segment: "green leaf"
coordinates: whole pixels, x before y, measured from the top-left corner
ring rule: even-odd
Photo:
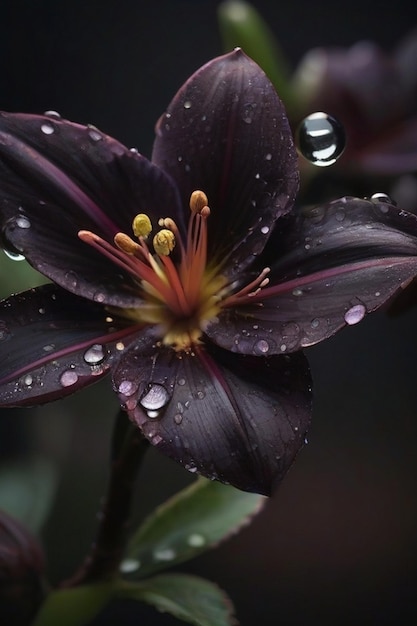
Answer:
[[[151,574],[194,557],[211,548],[237,530],[259,511],[266,498],[257,494],[247,493],[225,485],[199,478],[195,483],[181,491],[155,510],[144,522],[133,536],[127,550],[126,558],[120,569],[125,573],[134,572],[141,577]]]
[[[32,626],[87,626],[90,622],[108,602],[112,599],[113,595],[114,583],[103,583],[94,585],[88,585],[71,589],[66,589],[55,591],[50,594],[41,608]]]
[[[33,532],[39,531],[49,512],[56,488],[57,480],[55,467],[49,462],[42,458],[35,458],[21,463],[1,464],[0,469],[0,508],[20,521]]]
[[[233,605],[225,593],[215,584],[207,580],[193,576],[181,574],[164,574],[139,583],[123,583],[115,590],[118,597],[134,599],[153,605],[157,610],[169,613],[175,617],[196,626],[230,626],[237,623],[233,616]]]
[[[276,38],[265,21],[252,5],[242,0],[226,0],[219,5],[218,12],[219,27],[225,50],[229,51],[237,47],[241,47],[245,53],[255,61],[265,72],[275,87],[280,97],[283,101],[288,111],[293,110],[295,105],[290,83],[288,65],[280,48]]]

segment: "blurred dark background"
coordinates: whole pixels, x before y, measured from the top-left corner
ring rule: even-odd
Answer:
[[[320,624],[405,626],[417,620],[417,508],[416,485],[417,386],[416,381],[417,309],[393,319],[382,311],[308,352],[315,382],[315,409],[309,442],[281,487],[258,518],[225,545],[181,568],[213,579],[234,599],[242,626],[313,625]],[[208,0],[94,1],[0,0],[0,107],[6,110],[36,112],[52,109],[77,122],[91,123],[149,156],[151,150],[154,124],[181,83],[203,63],[222,52],[216,17],[217,2]],[[70,575],[85,554],[94,531],[96,510],[105,487],[111,424],[118,407],[107,380],[71,399],[38,409],[2,411],[0,450],[3,459],[40,452],[59,465],[61,473],[54,505],[42,533],[54,582]],[[348,3],[304,0],[279,2],[254,0],[253,4],[262,14],[276,34],[293,67],[308,49],[320,45],[350,45],[363,38],[372,39],[389,51],[417,22],[415,9],[407,0],[385,3],[374,0],[352,0]],[[190,478],[187,474],[152,450],[139,479],[137,505],[139,518]],[[97,624],[174,624],[171,618],[127,605],[114,607]],[[2,262],[0,278],[15,271],[16,264]]]

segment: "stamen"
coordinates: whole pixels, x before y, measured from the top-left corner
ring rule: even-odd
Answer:
[[[166,229],[162,229],[154,236],[153,240],[153,244],[155,251],[158,255],[167,256],[171,253],[175,246],[175,237],[171,230]]]
[[[132,228],[134,233],[136,237],[145,237],[145,238],[149,235],[152,230],[152,224],[150,218],[145,214],[139,214],[135,216],[135,217],[132,223]]]
[[[140,245],[135,242],[127,235],[120,232],[115,235],[114,240],[115,243],[119,249],[128,254],[134,256],[140,253]]]
[[[190,200],[190,208],[192,213],[196,214],[200,214],[203,208],[208,205],[208,199],[206,195],[203,191],[199,190],[195,190],[191,195]]]

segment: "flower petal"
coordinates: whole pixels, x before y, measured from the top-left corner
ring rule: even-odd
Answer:
[[[152,160],[176,180],[181,191],[183,202],[187,207],[192,190],[201,189],[207,194],[211,211],[209,222],[209,254],[220,261],[233,250],[233,265],[225,269],[230,275],[238,272],[240,266],[246,266],[262,251],[267,239],[266,235],[277,218],[291,209],[298,187],[298,174],[297,159],[285,110],[272,85],[262,70],[239,49],[231,53],[213,60],[197,71],[180,90],[158,123]]]
[[[139,328],[125,326],[125,322],[108,317],[103,307],[68,293],[55,285],[49,284],[11,297],[0,302],[0,406],[16,406],[43,403],[69,394],[96,381],[108,372],[110,365],[122,352],[125,346],[134,338]]]
[[[343,198],[327,205],[302,211],[297,216],[284,219],[280,232],[265,252],[263,260],[272,267],[270,284],[255,297],[252,304],[224,310],[206,331],[212,341],[229,350],[246,354],[276,354],[295,350],[322,341],[344,326],[354,324],[386,302],[392,295],[417,274],[417,218],[386,203],[349,198]],[[272,263],[277,250],[280,258]]]
[[[99,300],[117,306],[132,306],[141,302],[131,294],[135,283],[131,276],[78,238],[78,230],[91,230],[111,242],[115,233],[119,231],[130,233],[133,216],[142,211],[148,213],[155,222],[166,215],[167,205],[181,226],[178,194],[174,184],[166,175],[144,157],[128,149],[96,129],[45,116],[0,113],[0,216],[1,238],[5,247],[23,254],[31,264],[45,275],[72,292],[92,299],[100,293]],[[125,303],[120,295],[126,293]]]
[[[269,495],[284,476],[304,441],[310,418],[310,378],[306,361],[302,354],[282,357],[244,357],[208,347],[189,354],[176,352],[170,348],[158,346],[151,336],[142,339],[124,354],[114,373],[114,384],[122,403],[131,418],[141,429],[146,437],[164,453],[178,461],[188,470],[235,486],[241,489]]]

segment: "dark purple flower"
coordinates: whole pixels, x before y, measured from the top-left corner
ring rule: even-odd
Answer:
[[[300,114],[308,114],[314,111],[324,111],[336,117],[345,127],[347,143],[345,152],[338,162],[337,167],[344,168],[344,174],[350,170],[370,174],[396,175],[417,170],[417,30],[414,30],[390,56],[370,41],[360,41],[350,48],[319,48],[309,51],[301,61],[294,78],[294,82],[301,106]]]
[[[238,49],[205,65],[185,83],[159,121],[151,162],[92,127],[79,126],[52,116],[0,115],[1,226],[4,246],[21,254],[54,283],[4,300],[0,311],[0,399],[3,406],[40,403],[63,396],[100,378],[111,368],[114,388],[130,417],[154,445],[189,469],[247,490],[269,494],[287,470],[304,441],[310,417],[310,375],[300,348],[322,341],[347,324],[354,324],[388,299],[403,283],[417,274],[417,219],[384,202],[345,198],[317,208],[291,212],[298,185],[297,160],[284,108],[262,70]]]

